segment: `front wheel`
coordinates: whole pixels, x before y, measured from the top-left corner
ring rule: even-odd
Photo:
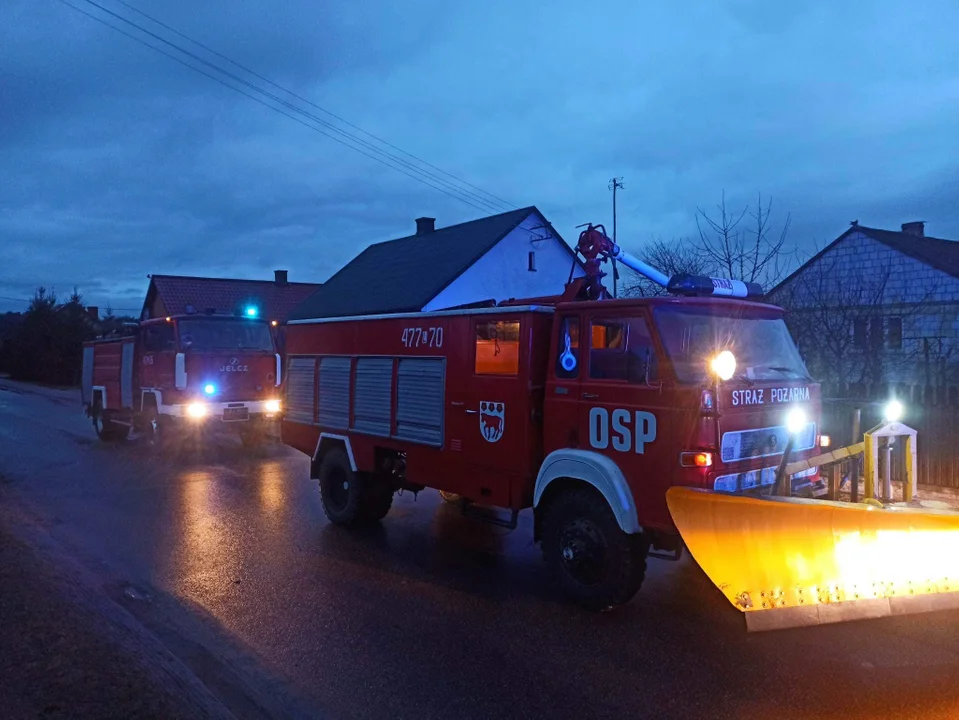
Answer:
[[[130,426],[113,422],[113,412],[97,408],[93,415],[93,426],[98,437],[101,441],[108,442],[123,440],[127,438],[130,431]]]
[[[644,536],[625,533],[619,526],[611,508],[599,492],[590,488],[579,488],[564,491],[544,508],[542,543],[544,557],[563,593],[573,601],[591,610],[604,610],[627,602],[638,592],[645,575],[648,544]]]

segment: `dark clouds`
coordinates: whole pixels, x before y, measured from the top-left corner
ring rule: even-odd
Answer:
[[[414,3],[175,1],[158,4],[130,3],[381,137],[518,205],[536,203],[569,240],[582,221],[609,221],[608,178],[624,175],[619,237],[635,250],[651,236],[677,237],[695,232],[694,208],[713,205],[724,188],[730,202],[741,206],[761,190],[793,217],[792,240],[807,248],[837,236],[851,219],[891,228],[910,219],[927,219],[930,234],[959,238],[959,61],[953,41],[959,9],[945,0],[911,8],[897,2],[795,3],[788,10],[749,0],[676,4],[555,2]],[[52,0],[6,0],[0,17],[0,297],[25,297],[41,282],[65,294],[74,284],[99,305],[137,308],[150,272],[270,277],[273,268],[288,267],[294,280],[323,280],[368,243],[407,233],[417,215],[434,215],[441,226],[481,215],[480,211],[427,188],[162,57]],[[97,1],[143,24],[147,22],[113,0]],[[0,311],[18,304],[0,299]]]

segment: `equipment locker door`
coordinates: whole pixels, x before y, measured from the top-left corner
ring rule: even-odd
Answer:
[[[623,471],[634,490],[649,496],[662,494],[679,461],[678,454],[670,455],[668,436],[671,412],[660,378],[660,363],[646,314],[637,308],[618,312],[614,310],[587,314],[583,345],[588,349],[580,377],[579,428],[583,446],[611,457]]]
[[[456,491],[475,501],[503,506],[510,506],[510,484],[518,481],[527,470],[528,459],[526,434],[530,432],[530,395],[527,389],[526,352],[522,339],[530,330],[516,313],[501,315],[485,315],[472,317],[470,360],[466,381],[460,386],[449,386],[450,412],[450,450],[459,457],[461,470]]]

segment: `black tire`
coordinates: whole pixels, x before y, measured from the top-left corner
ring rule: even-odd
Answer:
[[[542,521],[542,548],[544,557],[563,593],[572,601],[588,609],[600,611],[628,602],[638,591],[645,577],[648,543],[644,535],[628,535],[619,526],[610,506],[598,491],[584,487],[562,491],[546,505]]]
[[[93,423],[94,429],[99,439],[104,442],[114,442],[126,439],[131,431],[129,426],[113,422],[112,418],[114,414],[112,411],[100,409],[99,407],[95,409],[93,416]]]
[[[168,417],[158,415],[155,408],[148,408],[144,411],[143,424],[143,438],[150,447],[165,454],[173,450],[177,445],[176,429]]]
[[[363,474],[361,478],[362,488],[362,519],[369,522],[378,522],[386,516],[391,508],[394,495],[394,490],[383,477]]]
[[[359,477],[352,469],[346,452],[340,448],[334,448],[326,452],[322,459],[318,475],[321,498],[325,513],[332,524],[353,525],[362,519],[361,509],[362,505],[362,484]]]

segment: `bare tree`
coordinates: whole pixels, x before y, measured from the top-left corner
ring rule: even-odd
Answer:
[[[669,277],[684,273],[698,275],[710,274],[710,266],[706,257],[690,238],[673,239],[668,241],[660,237],[649,242],[640,253],[640,259],[661,271]],[[628,297],[640,297],[657,296],[666,294],[666,289],[641,276],[630,273],[629,280],[625,282],[623,296]]]
[[[711,216],[701,208],[697,208],[696,222],[699,233],[699,247],[708,264],[727,277],[757,283],[768,289],[775,285],[784,278],[796,255],[785,246],[791,219],[788,213],[777,233],[772,228],[772,198],[763,201],[761,193],[757,194],[755,207],[746,206],[740,212],[728,209],[724,191],[716,215]]]

